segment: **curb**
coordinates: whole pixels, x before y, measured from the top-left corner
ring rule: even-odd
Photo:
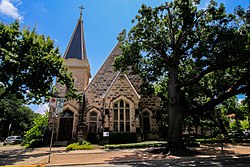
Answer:
[[[85,165],[94,165],[111,164],[125,164],[134,163],[149,162],[153,162],[170,161],[174,161],[179,162],[185,160],[207,160],[209,159],[211,161],[215,160],[232,159],[240,157],[243,158],[249,158],[250,160],[250,154],[243,154],[239,155],[229,155],[215,156],[197,157],[189,157],[173,158],[157,160],[152,159],[150,160],[133,160],[121,161],[117,161],[99,162],[89,162],[77,163],[73,163],[55,164],[45,164],[46,167],[66,166],[70,166]]]

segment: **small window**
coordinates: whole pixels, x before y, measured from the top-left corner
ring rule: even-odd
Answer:
[[[124,106],[124,101],[121,100],[120,103],[120,108],[123,108]]]
[[[91,112],[90,117],[90,121],[94,121],[94,123],[97,119],[97,113],[95,112]]]
[[[94,133],[98,132],[97,131],[97,120],[98,116],[97,118],[97,113],[93,111],[92,111],[89,116],[90,116],[89,121],[89,132]]]
[[[118,132],[118,122],[114,122],[114,132]]]
[[[149,112],[144,112],[143,115],[143,127],[145,132],[146,132],[150,131],[150,119]]]

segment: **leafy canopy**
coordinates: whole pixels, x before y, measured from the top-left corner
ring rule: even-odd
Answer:
[[[223,3],[218,5],[215,1],[211,0],[208,6],[204,9],[199,9],[198,6],[200,2],[196,0],[174,0],[174,2],[168,2],[158,7],[153,8],[143,4],[138,14],[133,21],[135,24],[127,34],[125,30],[119,36],[119,41],[123,44],[121,47],[123,54],[115,60],[114,68],[124,71],[130,65],[135,72],[140,74],[146,82],[159,84],[158,91],[167,98],[169,91],[167,88],[172,81],[175,85],[175,89],[180,90],[181,103],[182,109],[188,112],[206,111],[211,110],[226,99],[241,93],[248,93],[250,89],[250,82],[249,78],[250,68],[250,49],[249,51],[250,34],[249,30],[250,26],[250,10],[237,7],[234,13],[227,14]],[[169,83],[169,77],[174,70],[178,75],[172,78],[173,80]]]
[[[63,64],[63,60],[59,52],[58,48],[55,48],[53,40],[46,36],[37,34],[35,29],[26,28],[20,29],[20,25],[18,21],[8,25],[0,22],[0,87],[5,90],[0,94],[0,100],[4,98],[7,94],[16,92],[21,93],[26,100],[30,102],[34,102],[39,103],[42,101],[41,97],[49,97],[52,95],[53,89],[52,83],[57,76],[58,82],[67,86],[68,91],[68,95],[74,95],[74,88],[71,75]]]

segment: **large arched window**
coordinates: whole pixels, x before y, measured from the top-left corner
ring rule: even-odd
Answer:
[[[150,130],[150,115],[148,111],[144,111],[146,112],[143,112],[143,126],[144,132],[149,132]]]
[[[130,132],[130,107],[129,103],[126,102],[122,100],[119,100],[113,104],[114,118],[113,116],[114,126],[114,132]]]
[[[90,116],[89,121],[89,132],[95,133],[96,131],[97,133],[97,113],[93,111],[91,113],[90,111],[89,118]]]

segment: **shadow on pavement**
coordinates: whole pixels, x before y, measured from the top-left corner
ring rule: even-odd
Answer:
[[[224,150],[222,154],[221,150],[217,148],[219,147],[203,147],[205,148],[200,148],[196,150],[198,154],[194,156],[184,156],[180,157],[168,155],[166,155],[165,150],[164,148],[157,148],[150,150],[141,151],[137,151],[130,155],[119,156],[115,157],[111,160],[106,161],[107,163],[112,164],[117,164],[119,163],[124,164],[128,164],[131,166],[137,167],[150,166],[159,166],[157,167],[164,166],[214,166],[229,165],[238,164],[235,166],[249,166],[250,162],[250,154],[240,155],[235,154],[235,152],[233,151],[228,150]]]
[[[42,157],[48,155],[49,155],[49,149],[50,148],[41,150],[33,148],[14,148],[16,149],[0,150],[0,166],[3,165],[13,165],[17,163],[18,162],[23,162],[27,160],[27,159],[34,158]],[[52,150],[52,153],[56,153],[65,152],[65,150]],[[35,161],[34,163],[36,163]]]

